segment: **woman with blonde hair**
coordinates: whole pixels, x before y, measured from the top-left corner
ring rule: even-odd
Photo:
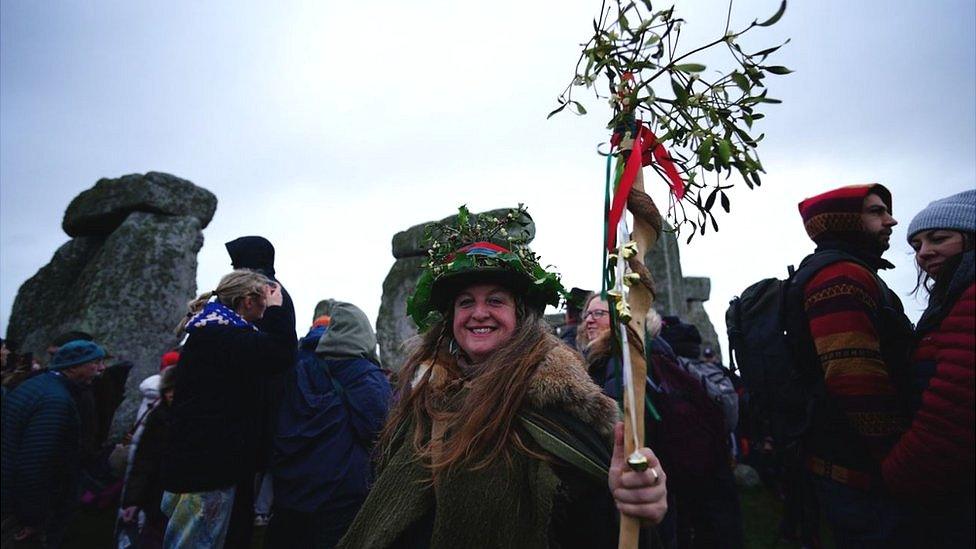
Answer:
[[[294,324],[290,325],[281,304],[282,296],[279,287],[262,274],[247,270],[236,270],[222,278],[216,289],[203,294],[188,304],[189,311],[176,330],[188,334],[180,358],[171,411],[170,443],[164,461],[162,510],[170,517],[164,538],[164,547],[220,547],[224,544],[236,492],[248,489],[255,475],[257,453],[254,400],[258,384],[264,383],[275,367],[293,364],[296,339]],[[263,317],[266,331],[260,331],[253,323]]]

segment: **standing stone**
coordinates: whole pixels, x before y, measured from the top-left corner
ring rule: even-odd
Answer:
[[[654,281],[656,294],[654,308],[663,315],[676,316],[698,328],[702,337],[702,348],[711,347],[721,361],[721,351],[718,335],[704,308],[704,302],[710,298],[710,279],[706,277],[685,277],[682,271],[678,242],[672,227],[666,223],[654,247],[645,255],[645,264],[649,267]]]
[[[392,240],[392,253],[396,260],[383,283],[383,292],[380,309],[377,318],[376,329],[383,366],[396,372],[400,370],[409,353],[409,340],[417,334],[416,326],[406,313],[406,300],[413,292],[422,273],[422,266],[426,259],[426,248],[423,234],[429,222],[416,225],[395,235]],[[535,237],[535,226],[529,217],[529,225],[521,229],[521,235],[513,229],[508,230],[511,235],[524,237],[527,243]],[[482,212],[486,214],[501,217],[509,212],[508,208]],[[447,224],[456,224],[456,215],[443,219],[438,223]]]
[[[116,414],[112,432],[118,435],[132,423],[139,400],[138,383],[158,370],[160,355],[179,344],[174,328],[186,311],[186,303],[196,295],[196,255],[203,243],[202,230],[211,219],[217,205],[215,195],[185,180],[165,174],[152,172],[144,176],[132,175],[113,180],[104,179],[74,199],[65,214],[63,228],[74,238],[57,250],[51,261],[20,287],[11,312],[7,337],[21,341],[23,348],[42,358],[50,340],[69,329],[89,332],[117,358],[131,360],[135,365],[128,378],[125,399]]]

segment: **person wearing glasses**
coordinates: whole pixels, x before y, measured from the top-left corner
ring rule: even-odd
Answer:
[[[591,343],[603,333],[610,329],[610,318],[608,302],[601,298],[601,293],[591,293],[584,302],[582,318],[583,328],[577,332],[576,348],[581,352],[585,354]]]

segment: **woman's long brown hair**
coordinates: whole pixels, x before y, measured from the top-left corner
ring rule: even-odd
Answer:
[[[451,350],[453,336],[451,332],[453,312],[449,310],[443,320],[435,324],[424,334],[418,347],[407,361],[399,383],[400,397],[380,438],[380,448],[387,448],[402,423],[409,421],[413,426],[412,444],[416,453],[430,467],[435,478],[460,466],[472,469],[484,468],[500,457],[508,459],[511,451],[516,450],[538,457],[543,457],[525,445],[513,424],[528,389],[529,380],[552,347],[559,344],[548,332],[545,322],[539,313],[528,309],[518,301],[517,306],[517,322],[512,338],[484,362],[473,367],[474,374],[462,372]],[[434,418],[446,424],[444,440],[436,456],[432,454],[427,432]],[[430,381],[431,369],[423,374],[424,379],[411,387],[419,368],[436,358],[449,379]],[[451,397],[467,380],[468,388],[463,400],[453,405],[437,406]],[[447,388],[443,395],[436,387]]]

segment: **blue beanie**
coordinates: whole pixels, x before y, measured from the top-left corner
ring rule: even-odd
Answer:
[[[53,357],[48,367],[51,370],[59,370],[91,362],[105,357],[106,353],[104,349],[98,345],[90,341],[80,340],[75,340],[67,343],[59,348]]]
[[[969,190],[932,202],[915,216],[908,227],[908,241],[920,232],[933,229],[954,230],[969,233],[976,233],[976,190]]]

